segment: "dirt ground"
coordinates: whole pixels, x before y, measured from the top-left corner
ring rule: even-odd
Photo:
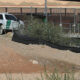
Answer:
[[[47,69],[51,71],[54,71],[56,67],[59,70],[57,71],[63,72],[67,70],[69,70],[70,71],[74,69],[76,71],[80,71],[80,54],[78,53],[72,52],[68,50],[61,50],[49,47],[50,46],[44,45],[40,45],[30,44],[28,45],[20,43],[14,42],[10,39],[12,39],[12,33],[9,33],[5,35],[0,35],[0,73],[26,73],[24,74],[28,73],[26,74],[38,73],[42,72],[44,69],[44,65],[46,65]]]
[[[2,42],[0,38],[0,43],[1,41],[0,46],[0,73],[8,73],[6,72],[10,73],[9,72],[13,73],[17,73],[22,72],[27,73],[38,72],[40,70],[41,72],[42,68],[40,65],[36,64],[32,64],[32,62],[28,61],[27,58],[24,57],[18,54],[17,54],[16,50],[18,49],[15,49],[15,52],[12,48],[8,47],[4,42],[3,44],[3,40]],[[7,40],[6,44],[8,42]],[[8,44],[10,44],[9,42]]]

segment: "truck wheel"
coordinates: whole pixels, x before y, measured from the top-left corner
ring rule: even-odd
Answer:
[[[3,29],[1,25],[0,27],[0,35],[4,34],[3,33]]]

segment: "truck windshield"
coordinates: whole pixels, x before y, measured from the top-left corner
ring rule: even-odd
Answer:
[[[12,20],[17,21],[16,17],[15,17],[11,15],[5,15],[6,19],[8,20]]]

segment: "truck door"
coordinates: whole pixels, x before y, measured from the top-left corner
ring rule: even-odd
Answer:
[[[16,17],[12,15],[7,14],[5,15],[6,21],[6,29],[12,29],[18,27],[19,22],[18,22]]]

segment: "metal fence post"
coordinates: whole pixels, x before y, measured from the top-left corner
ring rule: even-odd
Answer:
[[[20,10],[21,15],[23,12],[21,7]]]
[[[62,30],[62,15],[60,11],[60,22],[61,32]]]
[[[76,31],[76,13],[75,15],[76,9],[74,9],[74,25],[73,23],[74,30],[74,34]]]
[[[31,7],[31,27],[32,25],[33,16],[32,13],[32,5]]]
[[[78,35],[79,33],[79,28],[80,30],[79,26],[79,22],[77,26],[78,28]]]
[[[71,26],[71,22],[70,25],[70,35],[72,33]]]
[[[37,14],[37,8],[35,8],[35,14]]]
[[[8,8],[5,8],[5,12],[8,12]]]
[[[66,15],[67,9],[65,7],[65,17]]]
[[[52,14],[52,8],[50,8],[50,14]]]

